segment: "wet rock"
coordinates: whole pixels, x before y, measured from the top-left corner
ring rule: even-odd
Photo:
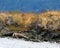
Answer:
[[[6,36],[4,37],[11,36],[12,36],[12,32],[8,29],[10,28],[4,27],[3,27],[0,32],[2,38],[3,37]]]
[[[13,33],[14,32],[6,32],[8,33],[4,33],[3,32],[2,37],[12,37]]]
[[[60,40],[60,33],[53,33],[52,39],[56,41]]]

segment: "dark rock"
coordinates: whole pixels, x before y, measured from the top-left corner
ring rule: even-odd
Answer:
[[[5,37],[9,36],[7,37],[12,37],[13,33],[14,32],[6,32],[8,33],[4,33],[3,32],[2,37],[4,36]]]

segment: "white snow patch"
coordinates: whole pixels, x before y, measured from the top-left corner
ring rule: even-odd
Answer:
[[[48,42],[36,42],[26,41],[18,39],[16,39],[8,38],[10,39],[6,38],[0,38],[0,48],[60,48],[60,44],[56,43],[57,42],[52,43]]]

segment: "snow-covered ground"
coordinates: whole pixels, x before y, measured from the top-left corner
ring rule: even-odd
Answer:
[[[57,42],[52,43],[48,42],[37,42],[25,41],[20,39],[16,39],[8,38],[10,39],[6,38],[0,38],[0,48],[60,48],[60,44],[56,43]]]

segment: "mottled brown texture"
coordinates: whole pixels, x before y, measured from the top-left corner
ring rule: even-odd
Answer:
[[[1,12],[0,15],[0,35],[3,36],[1,35],[6,36],[12,36],[16,38],[25,38],[26,40],[37,41],[42,41],[40,40],[44,41],[48,41],[46,40],[51,41],[51,40],[54,41],[58,41],[59,43],[60,39],[60,11],[46,11],[48,12],[43,12],[38,14],[30,13],[14,12]]]
[[[18,13],[17,11],[16,13],[11,12],[9,13],[9,12],[2,12],[2,13],[0,13],[0,18],[2,21],[1,22],[3,21],[4,23],[7,24],[9,28],[12,30],[16,29],[15,30],[22,30],[22,29],[25,30],[30,27],[28,27],[31,23],[37,22],[38,25],[40,25],[41,27],[44,27],[44,29],[47,29],[50,28],[51,29],[54,30],[54,29],[57,29],[60,24],[60,11],[48,11],[48,12],[43,12],[38,14],[33,14],[33,13],[22,13],[20,12]],[[13,24],[12,26],[11,24]],[[12,23],[12,22],[14,22]],[[7,20],[8,20],[8,21]],[[6,22],[7,21],[7,22]],[[14,25],[15,25],[15,26]],[[20,27],[19,27],[20,26]],[[18,28],[18,29],[17,29]]]

